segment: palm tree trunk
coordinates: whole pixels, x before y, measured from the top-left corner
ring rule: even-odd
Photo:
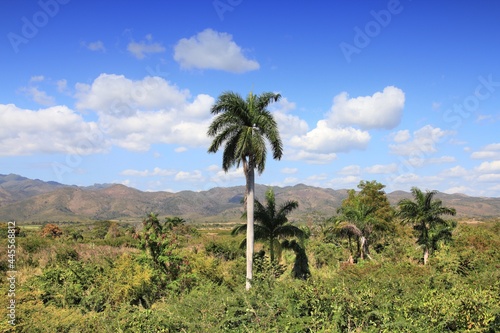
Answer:
[[[270,237],[270,260],[272,265],[274,263],[274,259],[275,255],[274,252],[274,238],[272,237]]]
[[[359,245],[360,257],[363,261],[365,257],[366,242],[366,238],[364,236],[360,236],[360,243]]]
[[[353,264],[354,263],[353,256],[352,244],[351,240],[351,236],[349,234],[348,238],[349,246],[349,250],[350,254],[348,262],[351,264]]]
[[[247,166],[246,178],[247,182],[246,186],[247,194],[247,224],[246,247],[246,290],[250,289],[253,276],[253,264],[254,242],[254,192],[255,182],[254,167],[251,162]]]
[[[424,248],[423,261],[424,265],[426,265],[428,261],[429,255],[429,249],[427,246],[425,247]]]

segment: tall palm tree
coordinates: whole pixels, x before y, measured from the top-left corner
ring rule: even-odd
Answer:
[[[266,206],[262,205],[257,199],[255,202],[255,215],[254,215],[256,223],[254,227],[255,232],[254,236],[256,241],[261,241],[268,242],[269,246],[271,264],[275,262],[275,252],[281,248],[279,241],[280,238],[295,237],[303,238],[305,235],[304,231],[288,222],[287,215],[299,206],[297,201],[287,201],[283,203],[277,208],[273,189],[271,188],[266,193]],[[243,233],[246,227],[245,225],[239,225],[234,228],[232,232],[233,235]]]
[[[215,153],[224,145],[222,164],[223,170],[227,172],[231,167],[242,165],[246,180],[247,239],[246,248],[246,290],[250,289],[252,277],[252,267],[254,247],[254,202],[255,168],[260,175],[264,171],[267,153],[266,140],[269,144],[275,160],[281,159],[283,151],[283,145],[279,133],[277,124],[271,113],[267,109],[268,105],[280,99],[282,95],[268,92],[257,96],[251,93],[244,100],[239,94],[232,92],[223,92],[211,108],[211,113],[216,116],[210,125],[207,134],[214,138],[208,150],[209,153]]]
[[[445,215],[455,215],[456,211],[454,208],[444,207],[442,201],[434,198],[437,191],[428,191],[424,194],[420,189],[414,187],[410,190],[415,200],[407,199],[402,199],[398,204],[399,209],[398,214],[403,220],[404,223],[412,223],[414,229],[418,234],[417,242],[423,249],[423,259],[424,265],[427,264],[430,252],[436,249],[439,241],[443,240],[445,241],[451,239],[451,232],[456,224],[454,223],[449,223],[440,216]]]

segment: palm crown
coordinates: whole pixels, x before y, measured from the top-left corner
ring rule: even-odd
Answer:
[[[242,162],[245,169],[249,166],[257,169],[260,174],[264,171],[267,152],[266,138],[269,142],[273,153],[273,159],[281,159],[283,151],[283,145],[277,128],[277,124],[272,115],[266,108],[271,103],[280,99],[281,95],[267,92],[260,95],[249,94],[245,101],[238,93],[230,92],[224,92],[211,109],[212,114],[217,115],[209,127],[207,134],[215,138],[208,150],[211,154],[217,152],[224,143],[224,148],[222,168],[227,171],[233,166],[239,166]]]

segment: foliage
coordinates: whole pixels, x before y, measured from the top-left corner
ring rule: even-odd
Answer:
[[[236,240],[229,235],[229,229],[201,231],[199,236],[190,234],[183,223],[171,229],[157,219],[161,229],[158,235],[164,235],[170,245],[165,248],[183,260],[176,279],[169,279],[154,263],[148,246],[141,251],[133,247],[104,245],[105,239],[92,238],[90,229],[83,242],[76,242],[69,238],[43,238],[38,230],[30,231],[21,226],[26,236],[18,239],[16,294],[16,326],[11,328],[5,320],[0,323],[0,332],[278,332],[430,332],[478,332],[491,333],[500,331],[500,230],[495,222],[471,224],[460,223],[452,230],[453,242],[439,245],[439,250],[434,252],[427,265],[420,265],[417,259],[420,255],[411,226],[395,225],[394,237],[388,238],[385,245],[372,253],[373,260],[360,261],[354,265],[343,262],[348,250],[341,246],[343,241],[325,242],[322,233],[314,234],[302,243],[295,241],[309,256],[308,266],[311,276],[304,281],[282,272],[294,267],[299,256],[285,250],[281,266],[274,264],[261,251],[255,254],[255,275],[249,292],[238,288],[244,282],[245,260]],[[153,230],[145,227],[139,234],[143,243],[146,232],[153,238]],[[7,307],[0,307],[0,316],[6,319]],[[2,279],[0,286],[8,291],[7,280]],[[0,301],[7,305],[8,297],[3,293]],[[179,241],[185,233],[187,239]]]
[[[143,230],[138,236],[141,248],[147,251],[151,257],[154,268],[163,274],[163,276],[166,280],[171,281],[177,279],[181,273],[182,267],[185,263],[181,255],[177,252],[178,242],[175,232],[172,232],[173,226],[170,220],[166,219],[164,223],[161,223],[158,218],[158,215],[154,213],[150,213],[143,221]]]
[[[48,223],[50,224],[46,224],[41,231],[41,235],[44,237],[50,237],[55,238],[60,237],[63,233],[61,229],[56,225],[52,224]]]
[[[254,226],[255,234],[254,236],[256,241],[268,242],[271,263],[276,260],[275,253],[281,251],[279,240],[293,237],[304,238],[305,234],[304,230],[288,222],[288,214],[298,207],[298,201],[286,201],[277,207],[274,192],[271,187],[266,193],[266,206],[262,205],[257,199],[255,202],[255,213],[254,217],[257,224]],[[233,235],[243,233],[246,229],[246,225],[238,225],[232,231]],[[243,246],[246,242],[246,238],[242,243]]]
[[[436,250],[439,242],[442,241],[446,242],[451,240],[452,232],[456,226],[456,222],[449,222],[440,217],[443,215],[455,215],[457,211],[453,208],[449,208],[442,205],[442,201],[434,198],[436,191],[428,191],[424,194],[420,189],[413,187],[411,191],[415,200],[403,199],[398,203],[399,209],[398,215],[402,218],[404,223],[411,223],[418,236],[417,243],[422,247],[424,252],[423,259],[423,263],[426,264],[428,259],[429,254]]]

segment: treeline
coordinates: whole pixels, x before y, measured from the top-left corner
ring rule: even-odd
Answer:
[[[16,326],[8,324],[7,295],[2,293],[0,332],[412,332],[499,332],[500,326],[500,220],[474,224],[458,223],[448,218],[453,216],[453,208],[446,207],[429,192],[412,189],[413,199],[401,202],[397,207],[390,207],[380,182],[360,182],[357,191],[351,191],[336,215],[318,224],[311,224],[289,221],[286,215],[296,207],[292,202],[276,203],[270,190],[262,202],[256,201],[256,248],[252,289],[245,291],[245,235],[238,235],[244,226],[228,229],[198,229],[177,217],[160,217],[154,213],[148,214],[141,225],[125,225],[110,221],[71,225],[46,224],[39,228],[18,226],[16,230]],[[3,250],[0,268],[5,275],[10,270]],[[7,240],[7,224],[1,224],[1,240]],[[2,290],[7,290],[7,281],[2,279]]]

